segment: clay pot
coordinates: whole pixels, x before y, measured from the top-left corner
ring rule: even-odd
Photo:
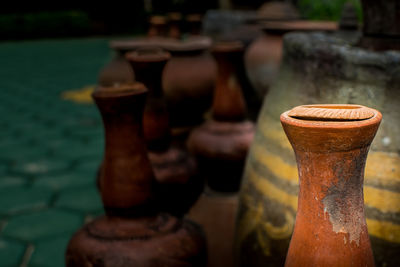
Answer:
[[[148,158],[142,131],[142,120],[146,94],[146,88],[141,84],[137,83],[116,88],[101,88],[93,93],[93,97],[101,113],[105,127],[106,145],[100,180],[101,188],[101,195],[106,215],[96,219],[79,230],[70,240],[66,253],[66,266],[201,266],[205,266],[206,259],[205,242],[201,229],[192,223],[187,221],[178,219],[167,214],[163,215],[158,213],[154,192],[155,178]]]
[[[190,14],[186,16],[186,22],[188,33],[191,35],[197,36],[201,34],[202,30],[202,15],[200,14]]]
[[[267,2],[262,5],[261,6],[257,11],[257,14],[258,20],[265,20],[267,21],[276,20],[283,21],[296,20],[300,19],[300,16],[298,11],[295,6],[294,6],[290,3],[286,2],[274,1],[270,1],[272,2]]]
[[[275,22],[265,22],[260,25],[262,28],[264,34],[255,40],[248,48],[245,55],[245,63],[247,74],[251,83],[255,89],[260,99],[261,99],[267,94],[270,87],[277,77],[282,56],[282,44],[284,34],[293,31],[333,31],[337,29],[337,23],[332,22],[312,21],[279,21]]]
[[[183,127],[191,127],[200,123],[203,121],[203,115],[209,108],[211,104],[212,94],[216,76],[216,64],[214,60],[208,52],[211,45],[211,40],[206,37],[193,37],[183,41],[179,41],[166,43],[163,47],[171,53],[172,58],[168,63],[165,68],[163,79],[163,86],[169,109],[171,126],[175,128]]]
[[[115,51],[115,55],[113,59],[103,67],[99,74],[98,80],[98,84],[102,86],[112,86],[115,84],[128,83],[132,83],[134,80],[134,74],[130,65],[127,61],[124,56],[127,51],[121,47],[115,46],[110,42],[110,47]]]
[[[286,259],[285,266],[375,266],[364,213],[363,184],[364,169],[369,147],[378,129],[382,116],[378,111],[358,105],[306,105],[297,107],[282,114],[280,118],[282,125],[295,153],[299,172],[300,187],[298,199],[298,209],[296,217],[294,230]]]
[[[319,33],[288,33],[284,39],[284,56],[277,80],[264,100],[263,106],[259,116],[255,139],[249,153],[241,188],[236,237],[238,261],[243,266],[266,266],[283,266],[296,218],[298,186],[296,160],[279,121],[280,114],[294,106],[317,103],[357,103],[380,110],[384,118],[376,137],[371,146],[366,165],[364,193],[366,221],[377,266],[399,266],[400,234],[399,188],[400,172],[400,108],[400,93],[400,53],[395,51],[380,53],[370,52],[329,34]]]
[[[149,157],[154,170],[156,179],[159,184],[157,193],[159,201],[160,209],[178,216],[185,214],[197,199],[200,194],[203,190],[203,180],[198,177],[197,172],[196,163],[193,157],[183,148],[179,146],[171,144],[171,135],[169,125],[169,116],[161,84],[162,73],[165,65],[170,58],[170,54],[154,47],[146,49],[139,49],[126,55],[134,70],[138,81],[144,83],[149,90],[149,96],[147,100],[144,112],[143,127],[144,134],[149,152]]]
[[[149,19],[149,28],[147,34],[148,37],[166,37],[167,35],[167,21],[166,17],[162,16],[154,15],[156,16],[151,16]]]
[[[234,192],[239,189],[242,170],[247,151],[253,138],[254,124],[246,119],[246,106],[236,74],[236,66],[238,66],[243,55],[243,46],[237,42],[231,42],[229,43],[220,43],[213,48],[213,54],[217,61],[218,67],[218,76],[214,93],[212,109],[212,119],[195,129],[190,135],[188,141],[189,150],[195,155],[198,160],[200,174],[207,179],[208,185],[213,189],[217,191]]]
[[[233,254],[234,219],[236,215],[237,201],[237,191],[240,185],[240,180],[246,155],[254,134],[254,124],[246,119],[246,106],[236,74],[237,68],[243,56],[243,45],[239,42],[227,42],[214,45],[212,52],[217,61],[218,67],[218,75],[214,94],[212,110],[212,119],[192,131],[188,140],[188,148],[197,158],[200,175],[207,180],[208,187],[189,213],[189,217],[203,226],[207,235],[209,259],[208,266],[233,266],[234,261]]]
[[[165,38],[158,38],[137,38],[125,40],[116,40],[110,41],[109,45],[111,49],[115,50],[115,57],[108,63],[102,69],[99,74],[98,81],[99,86],[108,87],[120,84],[128,83],[132,83],[135,79],[133,70],[129,63],[125,58],[125,54],[130,51],[133,51],[141,47],[159,47],[161,43],[165,42]]]
[[[168,37],[176,39],[180,39],[181,38],[181,34],[182,14],[181,14],[177,12],[172,12],[167,14],[168,22]]]

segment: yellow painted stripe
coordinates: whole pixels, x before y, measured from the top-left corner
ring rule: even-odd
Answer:
[[[286,206],[290,206],[293,210],[297,210],[297,195],[292,195],[278,188],[267,180],[261,176],[250,166],[247,170],[248,180],[260,193],[266,197],[276,201]]]
[[[400,243],[400,225],[394,224],[390,222],[385,221],[381,221],[370,219],[367,218],[366,220],[368,228],[368,231],[370,235],[383,239],[391,242]]]
[[[400,194],[385,190],[383,190],[375,188],[368,186],[364,186],[364,199],[365,205],[369,206],[370,207],[376,208],[383,212],[391,212],[396,213],[400,212]]]
[[[365,170],[366,174],[366,179],[374,179],[374,181],[367,181],[372,183],[374,182],[389,186],[400,183],[400,156],[396,153],[379,152],[371,151],[368,156]]]
[[[285,162],[282,158],[271,153],[259,146],[254,146],[252,149],[252,153],[253,157],[258,162],[264,166],[275,176],[283,179],[295,185],[299,184],[298,183],[298,172],[296,167]]]
[[[258,121],[259,125],[258,127],[263,136],[268,139],[275,142],[275,143],[280,145],[282,148],[287,149],[292,151],[292,147],[280,123],[276,123],[271,120],[267,118]]]

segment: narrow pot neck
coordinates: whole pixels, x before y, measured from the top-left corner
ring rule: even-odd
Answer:
[[[166,102],[163,95],[162,82],[162,75],[165,66],[170,57],[169,53],[165,52],[159,52],[159,54],[150,54],[147,56],[141,56],[135,52],[127,55],[128,60],[130,61],[135,73],[135,79],[139,82],[143,83],[149,90],[149,96],[146,102],[146,106],[144,111],[143,128],[145,138],[147,145],[150,150],[165,150],[169,147],[170,141],[169,114],[167,108]]]
[[[241,121],[245,119],[247,110],[243,95],[241,86],[238,79],[238,67],[241,63],[243,55],[243,49],[222,50],[214,49],[213,54],[216,60],[218,69],[216,85],[215,85],[212,109],[213,119],[221,121]]]

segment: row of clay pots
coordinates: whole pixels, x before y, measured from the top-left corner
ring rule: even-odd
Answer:
[[[218,78],[215,85],[212,113],[213,119],[193,131],[188,140],[189,149],[196,157],[200,170],[198,175],[190,155],[181,147],[171,143],[167,105],[163,97],[162,82],[163,68],[171,58],[171,54],[158,48],[142,48],[125,55],[135,71],[137,82],[110,86],[99,86],[92,95],[102,115],[106,134],[106,144],[104,160],[99,172],[99,185],[106,215],[97,219],[85,226],[72,237],[66,255],[67,266],[133,266],[216,266],[232,266],[233,262],[232,250],[233,246],[234,220],[237,201],[231,202],[232,198],[214,199],[203,196],[189,213],[189,217],[203,226],[207,237],[207,253],[203,234],[197,226],[188,220],[179,218],[188,211],[201,192],[205,180],[213,192],[238,192],[241,174],[247,152],[253,137],[254,127],[252,123],[246,120],[246,106],[237,77],[237,64],[243,56],[243,45],[237,42],[214,45],[212,52],[218,64]],[[209,204],[216,208],[217,216],[210,217]],[[214,165],[220,169],[219,175],[209,175]],[[206,253],[211,256],[206,264]],[[223,231],[228,224],[228,231]],[[235,165],[234,172],[231,165]],[[165,216],[159,212],[166,212]]]
[[[171,117],[171,125],[174,127],[189,127],[200,123],[203,119],[203,115],[209,108],[211,104],[212,94],[216,76],[216,64],[208,51],[211,46],[211,40],[206,37],[191,37],[184,41],[180,41],[166,38],[140,38],[128,40],[114,41],[110,43],[111,48],[117,51],[116,56],[101,72],[99,78],[99,84],[103,86],[111,86],[118,83],[131,82],[134,80],[134,75],[130,65],[124,56],[128,51],[133,51],[141,47],[160,47],[170,52],[172,57],[166,65],[164,70],[162,83],[168,106]]]
[[[167,14],[167,16],[151,16],[149,20],[149,28],[147,34],[148,37],[168,37],[178,39],[180,39],[185,32],[191,35],[200,35],[201,31],[202,23],[202,15],[198,14],[191,14],[187,15],[184,20],[181,13],[176,12],[172,12]]]

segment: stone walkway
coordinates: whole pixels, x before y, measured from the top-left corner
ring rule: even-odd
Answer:
[[[95,84],[99,70],[112,57],[105,39],[80,39],[72,40],[40,41],[0,43],[0,215],[0,267],[15,266],[51,267],[64,266],[64,252],[70,236],[87,220],[102,213],[101,201],[95,185],[95,174],[103,153],[103,132],[100,115],[94,105],[86,104],[79,104],[61,99],[62,92]]]

